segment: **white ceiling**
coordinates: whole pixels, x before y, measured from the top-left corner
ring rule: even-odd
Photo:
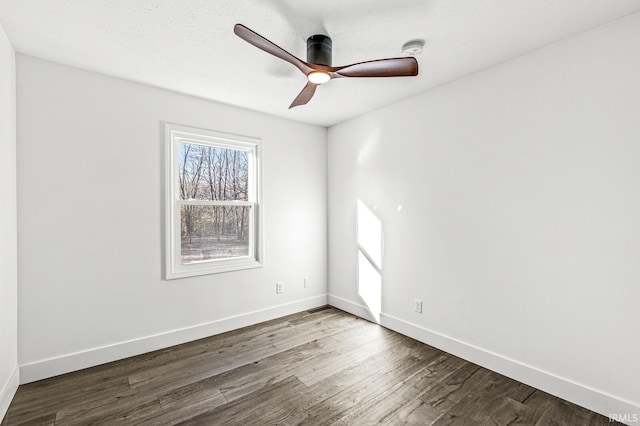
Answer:
[[[328,126],[416,93],[463,76],[640,10],[640,0],[201,0],[0,0],[0,22],[17,51],[74,66],[309,123]],[[333,38],[333,65],[343,65],[368,60],[400,56],[403,42],[418,38],[426,40],[425,52],[418,58],[421,74],[417,77],[361,79],[337,79],[321,87],[308,105],[288,110],[288,106],[307,81],[296,68],[249,45],[233,34],[234,23],[241,23],[306,61],[305,39],[310,35],[324,33]]]

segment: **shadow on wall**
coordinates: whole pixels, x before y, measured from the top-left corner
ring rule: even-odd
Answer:
[[[357,278],[358,284],[358,294],[373,317],[376,322],[380,323],[380,318],[382,298],[382,263],[383,241],[382,224],[376,215],[362,201],[358,200],[357,209],[357,228],[358,262]]]

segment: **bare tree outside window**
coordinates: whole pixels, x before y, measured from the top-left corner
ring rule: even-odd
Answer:
[[[230,202],[219,205],[181,204],[180,210],[181,262],[185,264],[195,262],[246,256],[250,256],[249,226],[251,205],[233,205],[234,201],[245,202],[249,200],[249,154],[245,151],[197,144],[179,143],[179,154],[177,198],[182,200]]]

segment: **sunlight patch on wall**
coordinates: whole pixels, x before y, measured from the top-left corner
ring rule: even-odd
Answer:
[[[357,209],[357,240],[359,252],[358,263],[358,291],[359,295],[368,308],[370,312],[378,323],[380,318],[382,299],[382,267],[383,237],[381,221],[376,216],[362,201],[358,200]]]
[[[381,302],[381,294],[382,288],[381,283],[382,279],[381,275],[375,267],[371,263],[367,257],[360,250],[358,261],[358,291],[359,295],[377,322],[380,322]]]
[[[371,260],[378,269],[382,269],[382,224],[375,214],[362,202],[358,200],[357,213],[357,241],[360,248]]]

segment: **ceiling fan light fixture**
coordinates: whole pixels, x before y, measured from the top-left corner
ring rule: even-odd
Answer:
[[[310,72],[307,76],[309,82],[316,84],[323,84],[327,82],[331,79],[331,76],[327,73],[319,71]]]

